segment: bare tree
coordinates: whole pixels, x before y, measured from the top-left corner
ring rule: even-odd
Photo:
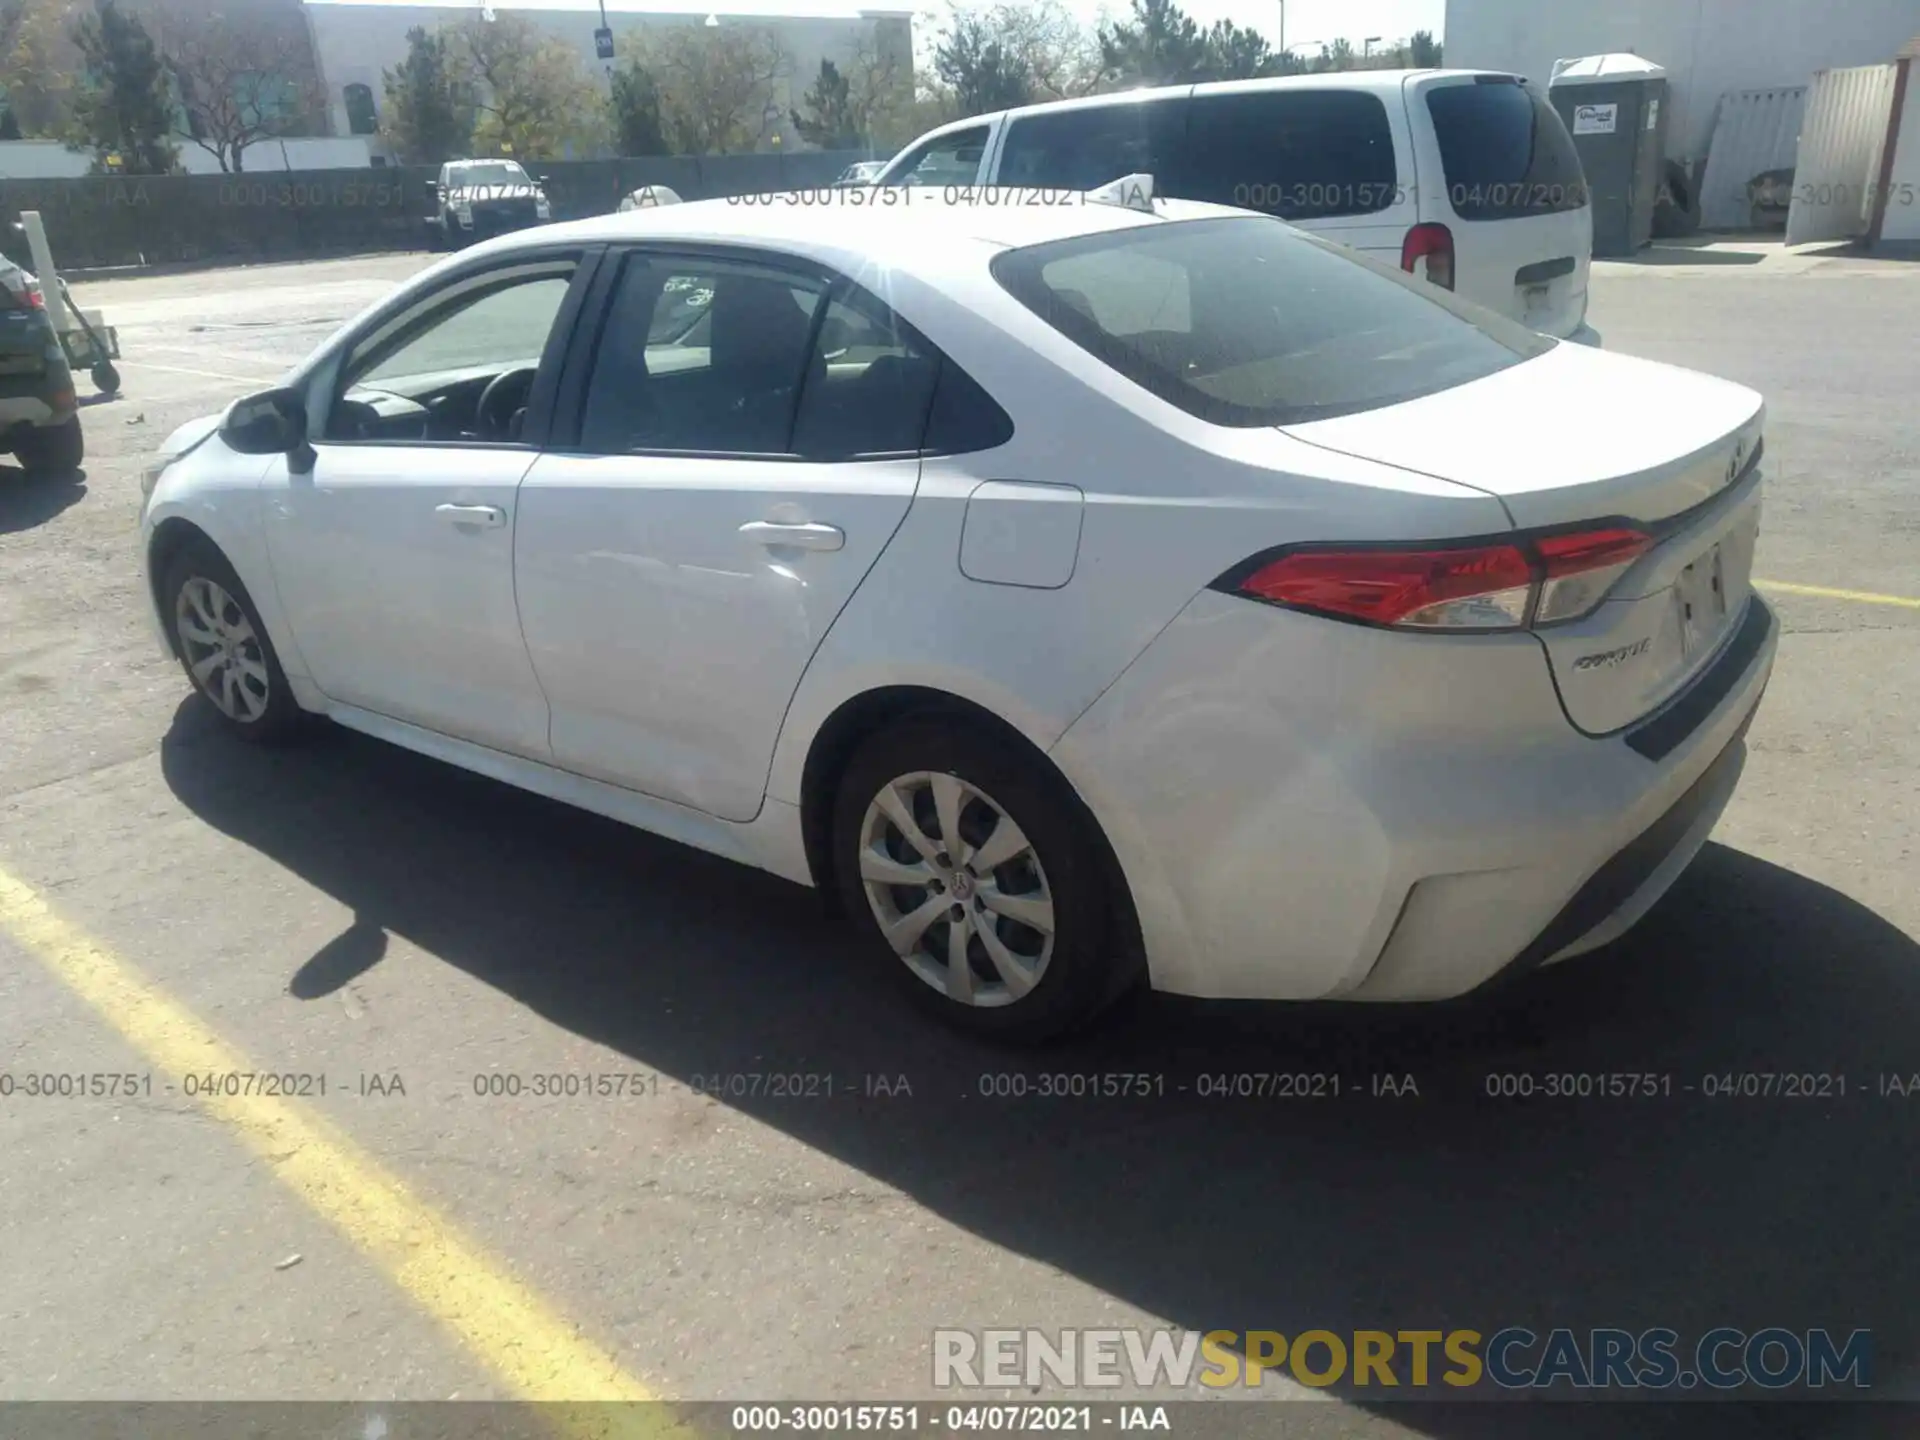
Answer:
[[[473,140],[478,151],[510,155],[519,159],[560,157],[568,151],[596,149],[605,139],[606,102],[571,46],[517,16],[507,15],[493,19],[477,18],[462,23],[458,33],[458,51],[470,69],[476,120]]]
[[[791,56],[776,35],[764,27],[674,25],[639,41],[643,62],[658,84],[662,120],[675,151],[684,154],[730,153],[755,150],[768,139],[783,112],[776,102],[792,67]]]
[[[911,59],[863,35],[842,69],[848,80],[850,108],[858,119],[867,146],[889,152],[919,134],[924,127],[914,128],[914,98]]]
[[[181,111],[174,133],[211,153],[224,172],[241,173],[247,147],[261,140],[309,133],[325,107],[325,96],[312,69],[304,31],[271,29],[256,12],[238,14],[169,12],[161,23],[159,47],[178,88]]]
[[[1061,0],[1037,0],[1016,4],[1001,0],[986,11],[989,25],[1002,37],[1009,50],[1024,62],[1037,100],[1072,98],[1095,93],[1101,78],[1101,52],[1096,32],[1082,23]]]

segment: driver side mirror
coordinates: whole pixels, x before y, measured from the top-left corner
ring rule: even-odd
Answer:
[[[238,453],[253,455],[286,454],[296,473],[310,469],[315,455],[308,441],[308,420],[303,398],[298,391],[288,388],[277,388],[234,402],[223,421],[220,432],[223,442]]]

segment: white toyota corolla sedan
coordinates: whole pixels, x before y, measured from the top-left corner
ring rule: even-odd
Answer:
[[[1632,926],[1691,860],[1732,793],[1775,648],[1776,622],[1749,582],[1761,501],[1762,399],[1740,385],[1544,337],[1275,220],[1207,205],[1151,201],[1144,184],[1092,195],[860,190],[669,205],[507,236],[436,264],[344,328],[277,388],[181,429],[148,470],[142,546],[164,643],[236,735],[280,739],[311,714],[834,893],[879,969],[956,1022],[1031,1038],[1080,1022],[1133,982],[1194,996],[1400,1000],[1448,997],[1603,944]]]

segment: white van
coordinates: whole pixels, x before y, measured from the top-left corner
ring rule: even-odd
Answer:
[[[925,135],[894,157],[873,184],[942,186],[993,185],[1073,190],[1093,189],[1131,173],[1151,173],[1159,195],[1234,205],[1271,214],[1405,268],[1547,334],[1598,344],[1585,319],[1592,238],[1591,208],[1580,162],[1564,123],[1542,94],[1512,74],[1456,70],[1352,72],[1158,88],[1017,108],[949,124]]]

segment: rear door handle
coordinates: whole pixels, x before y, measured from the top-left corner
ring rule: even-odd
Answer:
[[[784,546],[821,551],[838,551],[845,545],[845,533],[837,527],[816,523],[783,523],[760,521],[743,524],[738,531],[744,538],[768,546]]]
[[[457,526],[469,526],[481,528],[497,528],[505,525],[506,517],[504,510],[498,507],[482,505],[459,505],[450,503],[437,506],[435,513],[444,520]]]

